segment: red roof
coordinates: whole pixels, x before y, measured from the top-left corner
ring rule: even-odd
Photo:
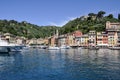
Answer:
[[[82,36],[82,32],[78,30],[74,32],[73,31],[73,35],[76,37],[81,37]]]

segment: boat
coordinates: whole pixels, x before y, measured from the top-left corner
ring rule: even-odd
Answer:
[[[40,47],[39,45],[40,49],[46,49],[48,47],[44,45],[40,45]]]
[[[5,46],[0,46],[0,54],[3,53],[9,53],[11,51],[10,48],[11,47]]]
[[[99,47],[96,47],[92,46],[87,48],[90,50],[99,50]]]
[[[0,53],[9,53],[10,52],[10,48],[9,44],[5,41],[0,39]]]
[[[93,46],[90,46],[86,47],[82,47],[82,49],[86,49],[93,50],[99,50],[99,47]]]
[[[21,49],[25,46],[16,44],[10,43],[6,42],[8,41],[3,40],[2,41],[0,37],[0,53],[4,53],[15,52],[21,51]]]
[[[89,47],[85,46],[86,47],[82,47],[82,49],[89,49]]]
[[[10,48],[10,52],[21,52],[23,47],[24,46],[11,46]]]
[[[70,49],[70,46],[64,45],[63,45],[58,48],[62,49]]]
[[[112,46],[114,47],[108,47],[108,49],[115,50],[120,50],[120,47],[116,46]]]
[[[54,46],[49,46],[48,49],[51,50],[59,50],[61,48]]]

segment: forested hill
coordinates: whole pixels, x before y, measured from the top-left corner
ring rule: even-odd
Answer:
[[[21,22],[20,22],[13,20],[0,20],[0,33],[10,33],[16,36],[23,36],[29,38],[41,38],[41,37],[43,38],[48,37],[54,34],[56,33],[54,32],[58,29],[59,30],[59,34],[64,34],[72,32],[76,30],[81,30],[84,34],[89,32],[91,30],[101,31],[105,31],[105,25],[106,21],[115,22],[120,22],[120,14],[118,14],[118,18],[114,18],[113,14],[110,14],[105,16],[103,16],[107,13],[103,11],[99,11],[96,15],[96,13],[90,13],[86,16],[82,16],[79,18],[77,18],[68,22],[68,23],[61,27],[53,26],[40,26],[29,23],[25,21]]]
[[[55,30],[59,27],[53,26],[39,26],[32,24],[25,22],[27,21],[19,22],[18,22],[14,20],[8,20],[10,21],[6,20],[0,20],[0,32],[3,33],[10,33],[16,36],[23,36],[29,38],[34,38],[47,37],[54,34]]]
[[[67,33],[72,32],[79,29],[80,30],[84,33],[86,33],[91,30],[95,30],[100,32],[101,31],[105,31],[105,25],[106,21],[115,22],[120,22],[120,14],[118,14],[118,18],[114,18],[113,14],[109,14],[105,16],[103,16],[107,13],[103,11],[99,11],[97,14],[93,13],[90,13],[86,16],[82,16],[79,18],[73,19],[75,20],[70,21],[66,24],[64,25],[62,29],[63,31],[63,33]]]

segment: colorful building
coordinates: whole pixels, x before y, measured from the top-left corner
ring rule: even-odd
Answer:
[[[104,33],[102,33],[103,36],[102,41],[103,39],[103,44],[107,46],[108,46],[108,35],[105,31]]]
[[[74,38],[75,38],[72,33],[68,33],[70,34],[67,34],[67,38],[66,42],[67,40],[67,45],[72,46],[74,46]]]
[[[88,46],[88,44],[89,38],[87,34],[86,35],[82,35],[81,37],[81,41],[80,46]]]
[[[107,46],[108,46],[108,34],[107,36],[106,32],[97,32],[97,38],[96,43],[97,41],[97,46],[102,46],[100,47]]]
[[[47,45],[52,46],[57,46],[58,44],[58,38],[57,38],[54,36],[53,36],[49,38],[48,42],[49,44]]]
[[[120,46],[120,31],[118,31],[117,34],[118,38],[117,39],[117,46]]]
[[[106,29],[107,31],[110,30],[108,31],[112,30],[119,31],[120,29],[120,23],[116,22],[118,23],[112,23],[109,21],[107,21],[106,24]]]
[[[58,46],[67,45],[67,36],[65,35],[60,35],[58,38]]]
[[[88,42],[90,43],[88,43],[89,45],[90,46],[96,46],[96,31],[89,31],[89,35],[88,33],[89,38]]]
[[[106,24],[106,31],[108,35],[108,42],[109,46],[118,46],[120,43],[120,23],[112,23],[109,21],[107,21]]]
[[[97,32],[97,40],[96,41],[98,46],[102,46],[103,42],[102,38],[103,40],[103,36],[101,32]]]
[[[58,36],[58,34],[57,35],[58,37],[53,36],[50,38],[48,43],[50,43],[48,44],[52,46],[55,45],[61,46],[62,45],[77,46],[97,46],[95,45],[100,46],[120,46],[120,23],[112,23],[108,21],[106,23],[106,32],[97,32],[96,34],[96,31],[89,31],[88,35],[83,35],[81,31],[80,30],[74,31],[74,32],[63,35]],[[58,31],[56,32],[58,33]]]
[[[81,40],[81,36],[83,35],[81,31],[80,30],[76,30],[78,31],[75,31],[72,33],[74,37],[74,45],[72,46],[80,46]]]

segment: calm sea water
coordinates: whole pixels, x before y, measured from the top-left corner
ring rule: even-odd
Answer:
[[[19,53],[15,53],[10,55],[0,55],[0,80],[120,80],[120,51],[114,50],[114,51],[106,49],[101,49],[97,51],[91,50],[81,49],[77,49],[59,50],[50,50],[32,49],[26,49],[28,50],[23,50],[23,51]]]

